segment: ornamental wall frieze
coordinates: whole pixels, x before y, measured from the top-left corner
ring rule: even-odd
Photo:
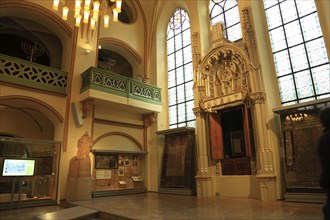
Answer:
[[[194,113],[196,117],[200,117],[204,115],[204,113],[203,108],[199,107],[194,107],[193,109],[193,113]]]
[[[264,92],[256,91],[258,92],[253,92],[248,94],[248,98],[250,101],[251,102],[254,104],[264,104],[266,99],[266,94]]]
[[[205,99],[200,102],[200,106],[202,107],[205,112],[214,112],[221,109],[232,107],[244,104],[245,102],[246,97],[245,96],[246,94],[242,92],[237,92],[231,94],[215,98],[213,98]]]

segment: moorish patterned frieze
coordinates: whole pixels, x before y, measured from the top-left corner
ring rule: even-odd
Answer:
[[[91,67],[81,74],[82,82],[81,93],[89,89],[94,89],[113,94],[123,96],[129,98],[137,99],[141,101],[150,102],[157,104],[161,104],[161,92],[160,88],[138,81],[104,70],[92,67]]]
[[[57,93],[66,94],[68,75],[67,73],[57,69],[27,61],[1,54],[0,55],[0,77],[1,81],[19,85],[43,90]]]

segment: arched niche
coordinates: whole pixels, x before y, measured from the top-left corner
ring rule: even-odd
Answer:
[[[255,155],[251,117],[250,99],[249,95],[253,92],[250,84],[251,76],[249,59],[245,50],[223,38],[217,45],[213,47],[210,51],[202,60],[195,78],[195,84],[198,88],[198,102],[201,108],[206,114],[208,128],[211,148],[211,159],[216,163],[221,161],[222,175],[250,175],[255,172],[254,167]]]

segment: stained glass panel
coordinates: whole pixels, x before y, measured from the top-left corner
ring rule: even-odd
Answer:
[[[297,90],[299,100],[300,99],[308,97],[313,96],[313,88],[310,74],[309,70],[305,71],[304,71],[294,74],[295,75],[295,79]]]
[[[226,18],[226,23],[227,27],[229,27],[238,22],[240,22],[239,13],[237,9],[235,8],[234,8],[230,9],[230,10],[226,12],[227,17]]]
[[[184,66],[185,78],[185,82],[192,81],[193,81],[193,74],[190,74],[194,72],[193,71],[192,62],[191,62],[189,63]]]
[[[299,23],[298,21],[296,21],[289,23],[284,26],[285,30],[286,37],[287,41],[289,47],[299,44],[303,42],[303,40]]]
[[[182,49],[181,49],[175,52],[175,58],[176,66],[180,66],[183,65],[183,56],[182,52],[183,53]]]
[[[297,13],[295,5],[295,1],[284,1],[280,3],[280,7],[283,21],[284,24],[296,19],[297,19]]]
[[[301,19],[301,24],[305,41],[306,41],[320,37],[322,34],[319,24],[319,20],[316,13],[313,14],[308,16],[307,16]]]
[[[169,121],[170,125],[173,124],[177,123],[177,107],[176,105],[174,106],[170,106],[169,109]]]
[[[327,93],[330,94],[330,65],[328,64],[327,64],[312,69],[312,73],[316,91],[316,94],[323,94]]]
[[[265,9],[266,9],[278,3],[278,0],[264,0],[264,5]]]
[[[177,94],[178,98],[177,103],[180,103],[185,102],[185,94],[186,96],[185,91],[185,89],[183,84],[178,86],[177,87]]]
[[[184,52],[183,56],[184,60],[184,64],[186,64],[192,61],[192,53],[191,48],[189,45],[187,48],[186,46],[183,50],[183,54]]]
[[[177,95],[176,91],[176,87],[172,88],[171,87],[168,91],[168,95],[169,103],[170,107],[172,105],[175,105],[177,102],[177,98],[176,100]]]
[[[186,94],[186,98],[187,102],[189,100],[193,100],[194,96],[193,95],[193,81],[191,81],[185,84],[185,92],[187,95]]]
[[[170,54],[174,52],[174,38],[172,38],[168,40],[167,43],[167,53]]]
[[[300,17],[304,16],[310,13],[312,13],[316,11],[316,8],[314,2],[308,1],[296,1],[297,6],[299,14]]]
[[[274,61],[276,69],[277,75],[278,76],[280,76],[285,75],[291,73],[291,66],[289,58],[288,51],[286,50],[280,52],[274,53]]]
[[[181,67],[177,68],[176,71],[176,85],[181,84],[185,83],[184,82],[184,73],[182,65]]]
[[[190,29],[186,30],[183,32],[182,33],[183,45],[181,46],[185,47],[189,45],[191,45],[191,43],[190,30],[188,30]]]
[[[277,28],[269,32],[270,37],[271,41],[271,44],[273,52],[275,52],[284,49],[286,47],[284,31],[282,26]]]
[[[278,26],[282,25],[282,21],[280,15],[280,10],[278,6],[274,6],[266,11],[266,16],[268,23],[268,28],[271,29],[278,27]]]
[[[194,102],[193,100],[191,101],[190,101],[186,103],[187,115],[187,120],[193,120],[195,117],[194,112],[193,114]]]
[[[305,45],[300,45],[289,49],[289,51],[291,59],[293,70],[294,71],[296,72],[297,71],[308,68],[308,63],[306,53],[304,46]]]
[[[310,64],[313,67],[317,65],[323,64],[328,62],[326,50],[323,38],[319,38],[306,44],[307,52]]]
[[[185,103],[181,103],[183,104],[180,104],[176,107],[178,107],[178,120],[177,118],[178,123],[183,122],[187,121],[186,120],[186,114]]]
[[[238,24],[227,29],[228,33],[228,37],[231,41],[235,41],[238,40],[242,38],[242,33],[240,23],[238,23]]]
[[[175,65],[175,63],[174,54],[170,54],[169,56],[168,54],[168,70],[170,70],[174,69]]]
[[[231,41],[235,41],[241,39],[242,37],[240,22],[239,12],[237,2],[236,0],[232,0],[214,1],[214,0],[209,2],[210,23],[211,25],[212,26],[218,23],[222,23],[223,25],[223,31],[224,35],[227,39]]]
[[[289,105],[312,100],[324,98],[330,96],[330,87],[329,89],[330,73],[329,62],[322,35],[314,0],[310,0],[300,1],[296,0],[276,1],[264,0],[265,12],[266,15],[273,54],[278,80],[282,105]]]
[[[279,81],[279,86],[281,98],[282,102],[287,102],[296,99],[295,88],[293,81],[293,79],[292,75],[287,75],[289,76],[282,77],[278,79]]]
[[[174,128],[182,126],[187,126],[187,116],[186,103],[188,99],[193,100],[193,91],[191,91],[193,82],[192,54],[191,47],[190,23],[187,13],[181,9],[177,9],[173,14],[169,22],[168,29],[176,31],[173,38],[168,37],[174,35],[168,35],[167,41],[168,47],[173,47],[168,50],[168,81],[169,88],[168,92],[169,108],[169,127]],[[195,118],[191,119],[195,121]]]
[[[176,79],[175,70],[172,70],[168,72],[168,88],[170,88],[176,85]]]

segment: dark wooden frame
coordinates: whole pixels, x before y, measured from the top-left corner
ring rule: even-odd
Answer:
[[[118,167],[118,155],[106,154],[95,154],[95,169],[117,169]],[[108,163],[104,163],[100,164],[99,160],[103,160],[108,161]]]

